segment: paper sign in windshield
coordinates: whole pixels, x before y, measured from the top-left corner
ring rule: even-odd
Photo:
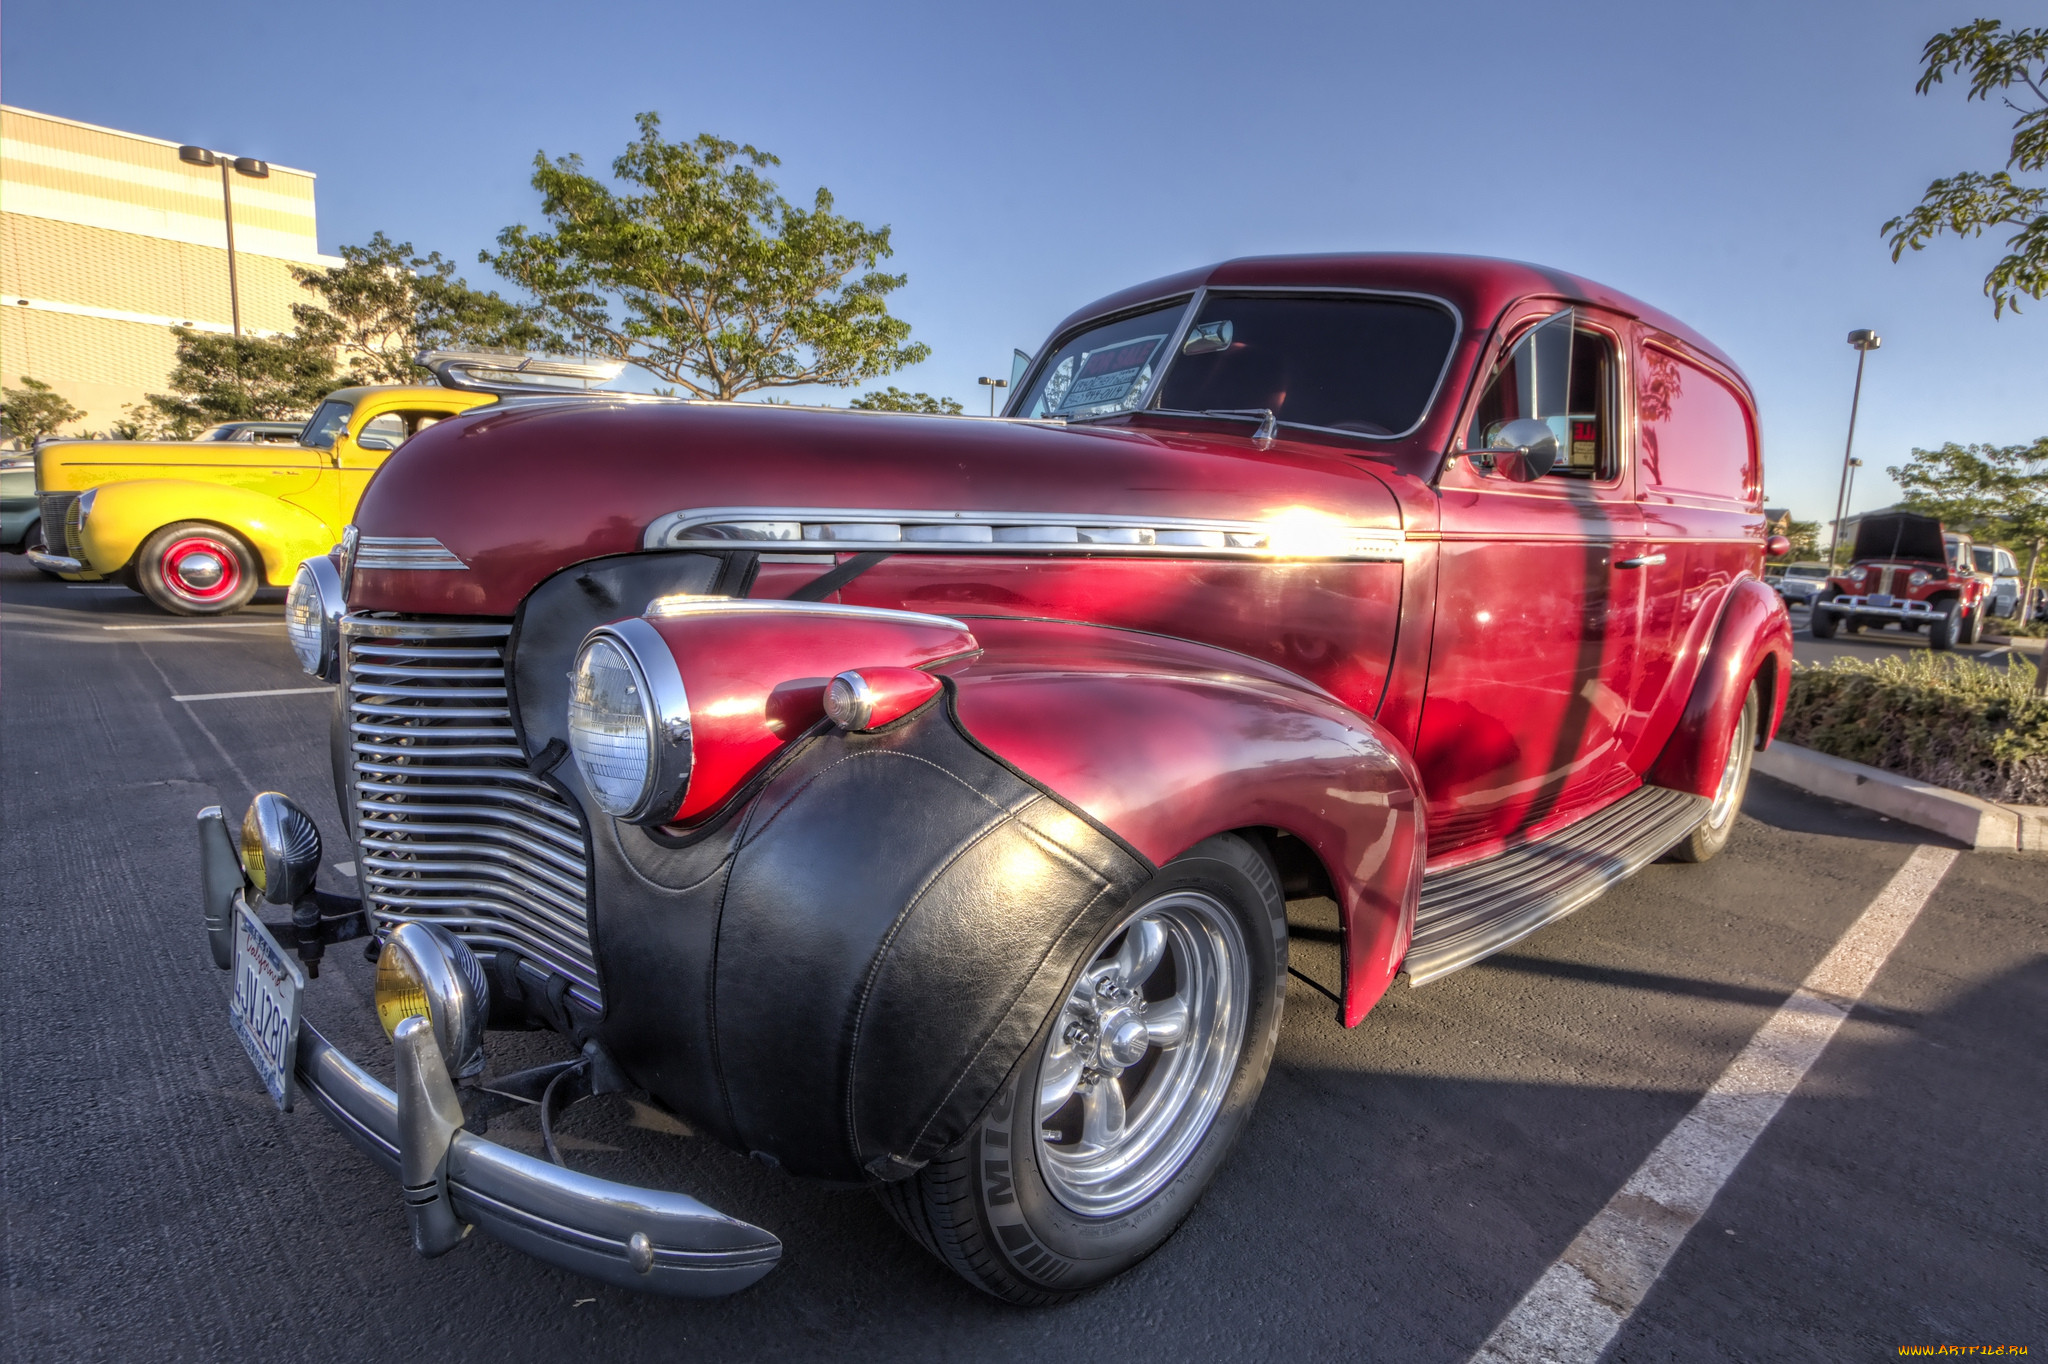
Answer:
[[[1132,339],[1099,350],[1084,352],[1072,383],[1056,410],[1060,414],[1071,414],[1119,405],[1150,378],[1150,361],[1166,338],[1161,334]]]

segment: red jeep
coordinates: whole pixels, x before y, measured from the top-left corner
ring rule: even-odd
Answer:
[[[732,1292],[769,1271],[780,1242],[683,1194],[603,1181],[488,1140],[492,1113],[536,1104],[544,1141],[570,1100],[635,1089],[721,1142],[799,1177],[871,1185],[916,1239],[979,1288],[1039,1304],[1102,1283],[1158,1246],[1193,1206],[1243,1129],[1273,1056],[1289,979],[1289,902],[1333,901],[1342,972],[1316,982],[1353,1026],[1395,981],[1419,987],[1510,945],[1660,857],[1702,861],[1728,841],[1754,753],[1774,733],[1790,676],[1787,614],[1760,574],[1767,545],[1752,399],[1734,364],[1686,326],[1606,287],[1549,269],[1475,258],[1361,255],[1238,260],[1135,287],[1075,312],[1037,352],[998,420],[620,398],[508,400],[427,430],[382,466],[339,552],[301,569],[288,622],[308,671],[338,682],[333,754],[363,900],[314,891],[315,824],[281,794],[259,796],[234,841],[217,807],[201,813],[207,927],[244,1043],[281,1105],[305,1096],[399,1178],[419,1251],[447,1251],[473,1226],[607,1282],[688,1296]],[[377,958],[377,1009],[395,1044],[395,1092],[298,1018],[301,995],[326,948],[362,934]],[[572,1044],[559,1064],[488,1075],[484,1028],[553,1028]]]
[[[1942,651],[1978,640],[1989,604],[1991,583],[1976,573],[1970,539],[1945,532],[1940,520],[1907,512],[1865,516],[1858,522],[1850,567],[1830,580],[1813,604],[1810,628],[1815,639],[1830,639],[1840,630],[1855,634],[1866,625],[1877,628],[1895,622],[1902,631],[1926,630],[1930,648]]]

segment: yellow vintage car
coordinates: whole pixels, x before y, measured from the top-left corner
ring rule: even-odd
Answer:
[[[138,590],[166,612],[197,617],[236,610],[265,585],[287,585],[302,559],[324,553],[340,540],[368,481],[390,452],[433,422],[499,399],[496,393],[437,386],[379,386],[341,389],[324,400],[291,445],[229,440],[173,442],[46,441],[36,452],[37,490],[48,549],[30,552],[37,565],[74,581],[113,580]]]

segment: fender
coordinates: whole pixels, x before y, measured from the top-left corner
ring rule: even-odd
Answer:
[[[1417,904],[1425,849],[1419,776],[1411,760],[1379,726],[1293,674],[1242,656],[1193,643],[1090,626],[983,620],[974,627],[987,652],[979,659],[939,669],[951,681],[961,722],[973,740],[1104,827],[1155,865],[1218,832],[1251,827],[1280,829],[1302,840],[1316,853],[1329,877],[1344,927],[1342,1023],[1354,1027],[1389,986],[1405,953]]]
[[[311,512],[267,494],[212,483],[175,479],[144,479],[99,485],[80,537],[85,559],[101,575],[111,575],[128,565],[144,540],[155,530],[172,523],[187,520],[209,522],[237,532],[257,551],[266,581],[272,584],[288,583],[302,559],[327,553],[338,537],[331,527]]]
[[[1785,605],[1773,590],[1754,578],[1743,578],[1731,587],[1685,708],[1674,731],[1646,778],[1652,784],[1711,798],[1719,783],[1723,763],[1750,682],[1763,675],[1766,685],[1756,747],[1766,747],[1777,731],[1789,693],[1792,659],[1792,636]]]

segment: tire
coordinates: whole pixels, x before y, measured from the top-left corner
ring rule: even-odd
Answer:
[[[1982,634],[1985,617],[1987,613],[1987,605],[1982,601],[1975,611],[1962,617],[1961,627],[1956,643],[1973,644],[1978,642]]]
[[[235,534],[215,525],[190,521],[171,524],[152,533],[137,552],[132,567],[136,588],[159,608],[174,615],[199,616],[220,614],[238,609],[250,600],[262,583],[255,553]]]
[[[1825,640],[1835,637],[1839,622],[1838,618],[1834,612],[1820,609],[1817,601],[1812,610],[1809,622],[1809,632],[1813,638]]]
[[[1052,1304],[1105,1283],[1156,1250],[1192,1210],[1243,1129],[1270,1067],[1284,1004],[1287,952],[1284,902],[1265,853],[1235,835],[1218,835],[1163,866],[1085,956],[1062,1008],[1048,1019],[969,1135],[909,1179],[879,1189],[884,1205],[920,1243],[970,1283],[1014,1305]],[[1122,1138],[1090,1155],[1088,1126],[1130,1099]],[[1167,999],[1181,999],[1182,1041],[1161,1047],[1142,1035],[1147,1022],[1158,1026]],[[1137,1022],[1128,997],[1100,988],[1134,965],[1153,1016]],[[1086,1065],[1113,1067],[1142,1044],[1144,1052],[1113,1075]],[[1112,1051],[1111,1039],[1122,1029],[1127,1051]],[[1041,1105],[1040,1090],[1066,1089]],[[1140,942],[1156,944],[1148,967]],[[1095,1098],[1114,1092],[1114,1106]]]
[[[1696,828],[1667,854],[1668,861],[1699,863],[1709,860],[1726,847],[1732,835],[1752,768],[1760,717],[1761,699],[1757,688],[1753,683],[1748,690],[1724,766],[1722,778],[1707,814]]]
[[[1929,648],[1934,651],[1949,651],[1954,647],[1963,628],[1963,620],[1960,604],[1950,603],[1944,612],[1929,622],[1927,631]]]

